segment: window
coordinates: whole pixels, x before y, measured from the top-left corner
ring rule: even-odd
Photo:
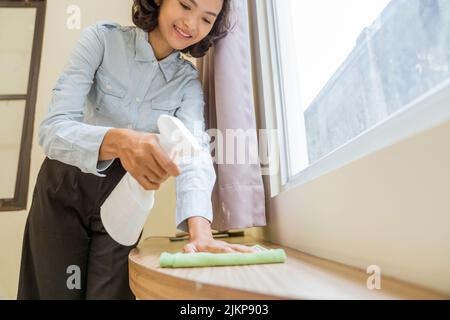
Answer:
[[[29,176],[30,160],[39,67],[43,33],[45,6],[45,1],[0,1],[0,122],[0,156],[2,160],[0,171],[0,210],[5,211],[25,209],[29,183]]]
[[[424,99],[443,91],[450,92],[450,0],[343,0],[339,1],[327,0],[306,1],[290,0],[267,0],[264,5],[268,23],[268,39],[274,83],[275,99],[278,103],[278,127],[282,129],[282,143],[285,156],[283,185],[298,179],[303,182],[326,172],[320,165],[326,163],[327,170],[343,165],[363,155],[387,145],[416,131],[425,129],[424,122],[431,126],[448,118],[448,108],[423,109]],[[416,122],[408,120],[401,124],[399,115],[412,112],[420,103],[424,112],[416,115]],[[372,135],[367,143],[362,143],[362,138],[375,129],[379,131],[376,138]],[[344,149],[356,151],[338,159],[337,154]],[[388,124],[395,126],[393,130],[380,127]],[[423,121],[422,117],[434,117],[434,121]],[[402,126],[406,128],[402,134],[397,134]],[[260,37],[265,35],[258,26]]]

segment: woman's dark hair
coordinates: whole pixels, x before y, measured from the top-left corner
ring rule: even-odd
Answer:
[[[210,47],[214,45],[219,40],[225,37],[230,30],[230,4],[231,0],[223,0],[223,7],[215,22],[213,27],[210,32],[202,41],[180,51],[182,52],[196,58],[202,57],[206,54]],[[158,26],[159,9],[154,0],[134,0],[132,11],[132,18],[135,25],[147,32],[153,31]]]

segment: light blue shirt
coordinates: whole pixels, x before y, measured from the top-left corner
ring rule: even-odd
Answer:
[[[160,115],[166,114],[177,117],[194,135],[200,143],[204,151],[202,155],[180,164],[181,174],[176,179],[176,224],[178,229],[188,231],[186,219],[195,216],[202,216],[212,222],[212,211],[211,194],[216,177],[209,149],[210,136],[205,132],[203,93],[197,69],[177,51],[160,61],[156,59],[146,32],[136,27],[125,27],[113,22],[100,22],[84,30],[53,90],[48,114],[39,127],[38,139],[47,157],[78,167],[83,172],[105,177],[102,172],[108,168],[113,161],[98,161],[100,147],[107,131],[112,128],[127,128],[143,132],[159,133],[156,123]]]

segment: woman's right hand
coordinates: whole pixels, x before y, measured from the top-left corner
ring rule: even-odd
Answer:
[[[108,155],[119,158],[125,170],[131,174],[140,184],[146,190],[158,190],[161,184],[167,180],[170,176],[177,177],[180,173],[180,169],[170,158],[162,148],[159,142],[159,135],[150,133],[144,133],[126,129],[111,129],[105,136],[100,152],[100,160],[107,160],[101,158],[108,158]]]

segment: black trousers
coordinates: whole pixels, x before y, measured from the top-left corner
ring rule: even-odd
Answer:
[[[126,173],[118,159],[105,171],[106,178],[84,173],[76,167],[46,158],[43,163],[39,172],[25,229],[19,280],[18,299],[135,299],[129,287],[128,270],[128,254],[136,245],[128,247],[117,244],[106,232],[100,219],[100,206]]]

